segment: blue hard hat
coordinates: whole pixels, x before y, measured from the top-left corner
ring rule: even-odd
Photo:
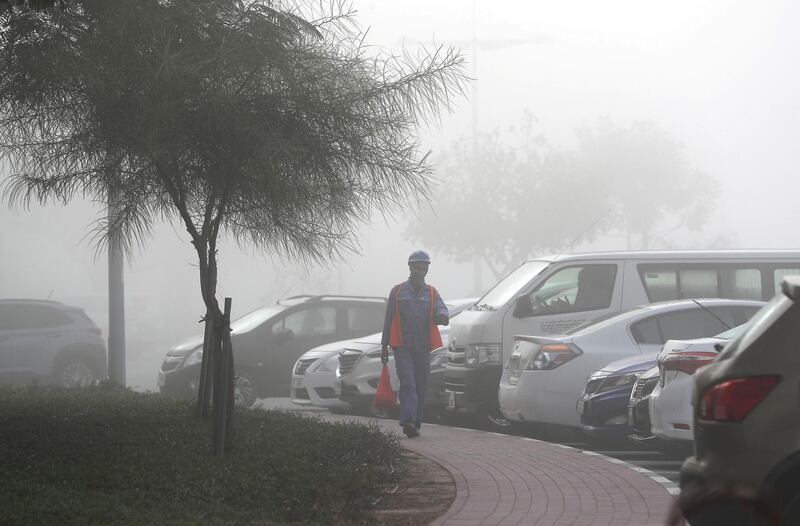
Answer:
[[[408,262],[409,264],[413,262],[424,262],[430,264],[431,260],[429,254],[423,250],[414,251],[409,257]]]

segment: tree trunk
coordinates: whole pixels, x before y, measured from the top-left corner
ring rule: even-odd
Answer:
[[[212,343],[215,337],[219,334],[216,330],[217,322],[212,310],[207,309],[205,319],[205,326],[203,346],[203,355],[201,365],[201,369],[198,392],[197,409],[197,416],[203,420],[207,420],[210,414],[211,381],[209,380],[213,366],[213,357],[216,353],[212,352]]]
[[[230,328],[231,298],[225,298],[223,318],[218,333],[221,337],[214,342],[221,341],[221,345],[214,361],[214,376],[213,380],[214,392],[212,447],[213,454],[217,456],[223,456],[230,451],[233,410],[234,387],[233,383],[234,377],[232,352],[230,334]]]

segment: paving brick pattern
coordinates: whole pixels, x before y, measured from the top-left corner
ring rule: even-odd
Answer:
[[[438,462],[451,472],[456,482],[456,498],[448,511],[431,524],[445,526],[500,525],[561,525],[568,526],[633,525],[638,526],[665,525],[674,498],[665,487],[645,474],[624,463],[614,463],[601,456],[584,454],[579,450],[527,438],[452,427],[425,424],[420,438],[402,440],[403,446]],[[379,419],[375,422],[391,433],[401,432],[396,422]]]

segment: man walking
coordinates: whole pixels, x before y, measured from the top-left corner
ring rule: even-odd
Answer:
[[[449,325],[448,309],[434,287],[424,282],[430,265],[430,257],[425,251],[419,250],[412,253],[408,260],[410,276],[408,280],[392,288],[388,301],[382,339],[382,360],[385,365],[388,361],[388,347],[392,348],[395,358],[395,365],[400,384],[399,395],[401,410],[399,422],[405,434],[410,438],[418,437],[421,425],[428,379],[430,372],[430,352],[442,346],[442,340],[437,325]]]

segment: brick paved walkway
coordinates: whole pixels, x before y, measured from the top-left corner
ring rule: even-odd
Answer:
[[[402,440],[403,446],[438,462],[451,472],[456,482],[456,497],[450,509],[432,524],[452,526],[485,525],[633,525],[637,526],[664,525],[673,500],[667,489],[643,473],[623,463],[611,462],[603,456],[582,454],[579,450],[531,439],[481,431],[425,424],[420,438]],[[397,423],[389,420],[372,420],[390,432],[400,434]],[[324,418],[360,418],[330,415]]]

